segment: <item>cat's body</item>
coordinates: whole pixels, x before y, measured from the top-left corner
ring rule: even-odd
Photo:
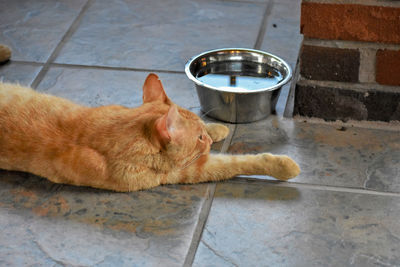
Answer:
[[[57,97],[38,93],[31,89],[11,84],[0,83],[0,169],[29,172],[47,178],[53,182],[94,187],[119,191],[131,191],[149,188],[163,184],[186,183],[194,183],[227,179],[240,174],[251,175],[255,174],[268,175],[284,180],[294,177],[300,172],[299,168],[295,162],[286,156],[274,156],[267,153],[255,155],[214,155],[209,153],[212,140],[219,141],[228,135],[228,128],[219,124],[205,124],[194,114],[173,104],[167,97],[157,76],[150,73],[143,87],[143,105],[137,108],[131,109],[120,106],[107,106],[92,108],[81,106]]]

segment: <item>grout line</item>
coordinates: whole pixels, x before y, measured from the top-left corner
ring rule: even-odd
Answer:
[[[300,75],[300,80],[299,78],[298,84],[303,85],[316,86],[332,88],[353,91],[360,93],[374,92],[378,91],[388,93],[398,93],[398,86],[388,85],[383,85],[375,83],[358,83],[342,82],[336,81],[316,80],[312,80],[306,79]]]
[[[256,41],[254,45],[254,49],[261,49],[261,47],[264,37],[266,33],[267,24],[269,16],[270,15],[274,4],[273,0],[269,0],[267,3],[265,10],[265,12],[263,16],[258,34]]]
[[[376,83],[376,57],[377,49],[369,48],[359,48],[359,57],[360,55],[359,62],[359,82],[362,83],[367,83],[371,84]]]
[[[353,0],[351,1],[344,1],[343,0],[344,4],[348,4],[345,2],[348,2],[352,4],[365,5],[372,6],[376,6],[378,5],[386,7],[400,7],[400,2],[399,4],[398,0],[390,1],[392,0],[387,1],[383,0]],[[303,0],[303,2],[313,2],[321,4],[336,4],[339,2],[336,0]]]
[[[32,81],[31,87],[36,89],[39,84],[47,73],[49,69],[51,64],[56,58],[68,39],[69,39],[79,26],[80,22],[82,19],[84,14],[89,7],[93,1],[94,0],[88,0],[82,8],[80,12],[73,22],[69,28],[65,33],[61,39],[61,40],[51,54],[45,64],[40,71],[33,82]]]
[[[230,146],[237,128],[237,125],[235,124],[231,124],[227,127],[229,128],[229,133],[227,137],[225,139],[220,151],[222,153],[226,153],[228,150]]]
[[[11,60],[8,62],[15,64],[27,65],[38,66],[44,66],[45,64],[46,63],[31,61],[23,61],[15,60]]]
[[[168,73],[181,74],[185,74],[185,72],[183,71],[166,70],[154,69],[139,68],[123,67],[102,66],[98,65],[86,65],[74,64],[56,63],[52,63],[49,65],[56,67],[74,68],[89,69],[109,70],[118,71],[130,71],[149,72]]]
[[[332,48],[353,49],[365,48],[363,49],[372,49],[376,50],[381,49],[397,50],[400,48],[400,44],[388,43],[378,43],[367,41],[362,41],[340,40],[333,40],[335,41],[329,40],[319,39],[308,37],[304,37],[304,40],[303,45],[320,46]]]
[[[183,266],[187,267],[192,266],[198,247],[200,243],[203,231],[206,225],[207,220],[211,209],[214,197],[217,184],[216,183],[212,183],[208,185],[209,192],[207,198],[204,202],[202,206],[192,239]],[[222,153],[226,153],[228,150],[231,143],[233,139],[234,133],[236,132],[237,124],[231,124],[228,126],[230,131],[224,142],[220,151]]]
[[[312,124],[327,125],[332,127],[336,127],[359,128],[373,130],[395,131],[396,132],[400,131],[400,121],[391,121],[387,122],[381,121],[373,121],[361,120],[363,121],[349,120],[345,122],[340,120],[332,121],[325,121],[324,119],[313,117],[307,117],[298,115],[294,115],[292,119],[299,122],[306,122]]]
[[[396,197],[400,197],[400,193],[390,192],[385,192],[373,190],[359,188],[343,187],[339,186],[323,185],[313,184],[309,184],[294,182],[285,182],[273,180],[268,180],[239,176],[232,180],[227,180],[226,183],[253,184],[275,186],[279,187],[302,188],[314,190],[327,191],[348,193],[352,193],[372,195],[381,196]]]
[[[288,118],[293,118],[295,99],[295,93],[297,81],[299,80],[299,75],[300,65],[299,56],[298,56],[294,72],[293,73],[292,80],[290,86],[289,92],[286,101],[286,103],[283,115],[283,117]],[[300,51],[298,54],[299,55]]]
[[[76,68],[79,69],[97,69],[102,70],[123,71],[127,71],[148,72],[162,73],[181,74],[185,74],[185,71],[166,70],[158,69],[135,68],[131,67],[115,67],[111,66],[91,65],[72,64],[64,63],[57,63],[49,62],[50,67]],[[23,61],[13,60],[12,63],[21,64],[33,65],[38,66],[44,66],[48,63],[44,63],[32,61]]]
[[[185,260],[183,266],[187,267],[192,266],[199,244],[201,240],[202,234],[206,224],[210,211],[214,197],[216,187],[216,183],[213,183],[208,185],[208,194],[206,199],[203,203],[195,229]]]

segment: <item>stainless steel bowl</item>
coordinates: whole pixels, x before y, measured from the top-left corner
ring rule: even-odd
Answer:
[[[189,60],[185,67],[186,75],[195,83],[201,106],[202,111],[209,116],[223,121],[235,123],[241,123],[250,122],[262,119],[268,116],[275,110],[275,106],[279,96],[281,87],[291,79],[292,73],[288,64],[277,56],[261,51],[251,49],[235,48],[224,48],[205,52],[198,55]]]

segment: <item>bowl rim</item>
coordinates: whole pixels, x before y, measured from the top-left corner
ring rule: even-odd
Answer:
[[[197,85],[202,86],[207,88],[213,90],[220,92],[225,92],[239,94],[249,94],[275,90],[280,88],[288,82],[289,82],[292,77],[292,72],[291,68],[288,63],[281,58],[277,56],[267,52],[259,50],[247,48],[236,48],[232,47],[230,48],[225,48],[215,49],[203,52],[189,59],[185,66],[185,72],[188,78],[193,81]],[[226,51],[230,51],[235,50],[251,52],[260,54],[268,56],[273,58],[281,62],[287,69],[287,74],[285,78],[277,84],[270,87],[262,88],[254,90],[250,90],[245,92],[239,92],[231,90],[221,90],[221,89],[202,82],[195,77],[193,75],[190,70],[190,67],[194,61],[203,56],[207,54]]]

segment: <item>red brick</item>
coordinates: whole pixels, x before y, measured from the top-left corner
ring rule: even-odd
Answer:
[[[376,81],[381,84],[388,85],[400,85],[400,51],[386,50],[378,50],[376,56]]]
[[[400,43],[400,8],[392,7],[369,6],[365,5],[349,4],[329,4],[323,3],[303,2],[301,10],[301,32],[307,37],[320,39],[343,40],[366,41],[372,42],[395,43]]]

